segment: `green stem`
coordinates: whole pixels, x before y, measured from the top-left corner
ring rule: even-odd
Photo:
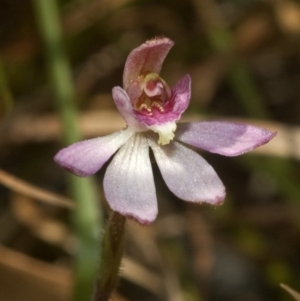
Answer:
[[[48,72],[54,87],[58,108],[63,124],[64,137],[66,144],[72,143],[79,140],[80,138],[77,122],[77,115],[76,108],[73,102],[74,100],[74,91],[71,70],[67,57],[62,46],[62,37],[59,14],[56,0],[33,0],[36,11],[36,16],[41,34],[44,41],[47,61],[48,65]]]
[[[102,255],[100,259],[100,263],[99,276],[96,284],[94,301],[107,301],[115,288],[117,284],[118,280],[118,274],[124,247],[125,230],[125,226],[126,218],[118,213],[113,211],[107,223],[104,235],[102,245]]]
[[[73,176],[69,176],[68,181],[69,186],[73,198],[76,202],[76,208],[73,215],[77,239],[77,246],[75,262],[73,301],[82,301],[91,299],[93,291],[93,285],[96,273],[99,254],[100,238],[99,232],[101,217],[98,206],[99,202],[95,185],[92,178],[80,178]],[[58,109],[62,123],[65,143],[69,144],[79,140],[80,136],[77,124],[77,111],[74,102],[75,95],[73,86],[71,70],[69,63],[62,46],[62,37],[60,23],[59,13],[56,0],[33,0],[33,2],[40,31],[45,45],[46,57],[48,65],[48,72],[52,82]]]

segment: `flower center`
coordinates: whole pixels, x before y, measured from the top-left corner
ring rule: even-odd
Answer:
[[[142,123],[146,124],[147,128],[159,134],[159,138],[158,143],[162,145],[169,144],[174,139],[175,135],[176,125],[175,120],[170,120],[167,118],[172,112],[173,106],[171,89],[161,77],[157,73],[151,72],[144,73],[139,76],[136,81],[133,81],[126,91],[131,101],[134,110],[138,113],[139,119]]]
[[[151,109],[155,108],[161,112],[164,112],[164,106],[166,102],[171,95],[171,90],[164,80],[156,73],[149,73],[145,75],[141,75],[139,79],[142,92],[133,104],[134,110],[139,111],[146,111],[151,117],[153,114]]]

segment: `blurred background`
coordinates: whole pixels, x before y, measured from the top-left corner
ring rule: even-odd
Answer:
[[[184,116],[185,121],[206,120],[235,120],[262,126],[278,133],[277,137],[266,146],[241,157],[231,158],[200,152],[215,169],[227,188],[226,202],[220,207],[189,204],[178,199],[169,192],[153,162],[159,205],[159,216],[151,226],[142,227],[132,221],[128,221],[125,252],[117,291],[112,300],[119,301],[233,301],[286,301],[294,299],[278,286],[282,282],[300,291],[300,168],[300,1],[284,0],[187,0],[183,1],[161,0],[57,0],[60,14],[61,27],[63,35],[63,46],[70,63],[75,92],[74,100],[79,111],[78,125],[83,138],[101,136],[122,128],[125,124],[116,110],[111,97],[111,88],[122,85],[123,67],[128,53],[146,40],[156,36],[167,36],[176,43],[163,65],[162,76],[170,86],[186,73],[192,76],[192,95],[191,104]],[[67,188],[66,174],[53,161],[53,156],[62,146],[62,126],[58,115],[56,97],[49,79],[49,63],[38,18],[39,12],[31,1],[15,0],[0,0],[0,246],[0,301],[26,300],[61,301],[69,300],[71,295],[73,262],[77,238],[70,217],[74,206]],[[96,175],[97,187],[105,217],[109,211],[103,195],[102,183],[105,167]]]

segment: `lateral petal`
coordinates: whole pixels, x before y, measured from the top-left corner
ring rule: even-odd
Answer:
[[[134,49],[128,56],[125,64],[123,76],[123,86],[126,91],[130,84],[138,78],[138,76],[145,72],[152,72],[159,73],[166,56],[174,44],[174,42],[167,38],[163,37],[161,38],[155,38],[146,42],[140,46]]]
[[[146,138],[141,134],[137,133],[121,147],[108,167],[104,179],[104,190],[107,201],[112,209],[129,218],[133,218],[142,224],[149,224],[155,219],[158,211],[157,206],[157,202],[155,186],[149,154],[149,146]]]
[[[276,134],[276,132],[271,132],[263,128],[258,127],[246,124],[215,121],[209,121],[205,122],[185,123],[178,124],[175,138],[186,143],[213,153],[216,153],[227,156],[237,156],[252,150],[270,141]]]
[[[173,108],[172,109],[172,113],[177,114],[177,118],[176,121],[180,119],[182,114],[187,108],[189,104],[191,95],[191,79],[189,75],[187,74],[179,80],[176,84],[172,89],[172,93],[175,95]]]
[[[112,95],[117,108],[120,113],[128,125],[130,127],[136,131],[141,131],[146,130],[146,126],[141,123],[136,119],[135,114],[133,111],[133,108],[129,98],[125,90],[124,90],[120,87],[114,87],[112,91]]]
[[[204,202],[214,205],[218,205],[222,203],[225,197],[225,187],[214,170],[200,155],[181,144],[176,141],[162,147],[158,145],[152,137],[149,140],[149,144],[152,149],[163,178],[171,191],[178,197],[186,201],[203,203]]]
[[[110,157],[116,152],[119,147],[123,144],[132,136],[134,132],[128,128],[127,129],[116,132],[106,136],[82,141],[73,144],[61,150],[55,155],[54,160],[58,164],[65,169],[78,176],[85,177],[93,174],[97,172]]]

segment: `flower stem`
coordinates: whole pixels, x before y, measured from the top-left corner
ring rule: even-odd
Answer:
[[[125,226],[126,218],[118,213],[113,211],[107,223],[102,243],[102,251],[100,259],[100,266],[98,278],[96,283],[94,301],[107,301],[115,288],[117,284],[118,278],[118,274],[124,247],[125,230]]]

